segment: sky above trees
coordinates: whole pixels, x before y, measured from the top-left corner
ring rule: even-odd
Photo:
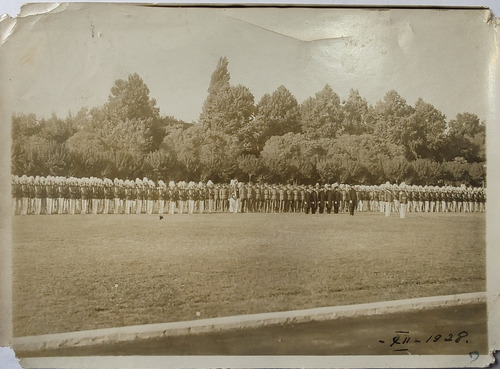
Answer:
[[[396,90],[412,107],[419,98],[430,102],[450,120],[463,111],[472,112],[485,121],[492,115],[488,85],[491,71],[488,67],[493,49],[493,27],[485,21],[486,11],[476,11],[309,9],[267,9],[163,8],[102,4],[66,4],[50,14],[24,17],[17,20],[15,31],[0,48],[0,76],[3,106],[10,113],[35,113],[37,117],[66,116],[69,111],[75,113],[85,106],[89,108],[107,103],[110,88],[117,79],[126,79],[129,74],[137,72],[148,86],[162,115],[172,116],[185,121],[198,121],[207,95],[207,89],[213,69],[221,55],[228,56],[232,84],[245,86],[258,101],[283,85],[300,104],[312,97],[328,84],[341,100],[348,100],[351,89],[356,89],[371,105],[383,99],[387,91]]]

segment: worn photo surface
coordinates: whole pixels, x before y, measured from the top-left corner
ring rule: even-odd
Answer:
[[[40,357],[140,356],[176,358],[169,365],[181,365],[197,355],[210,358],[245,357],[250,361],[231,361],[231,365],[270,366],[266,358],[296,358],[293,365],[306,366],[312,356],[324,366],[347,365],[365,355],[406,366],[408,355],[420,355],[419,360],[435,358],[434,365],[486,365],[491,359],[487,266],[487,218],[494,182],[486,149],[495,117],[498,60],[497,21],[488,9],[152,6],[125,4],[66,4],[26,5],[20,17],[1,20],[0,91],[8,148],[7,189],[11,263],[11,345],[29,367]],[[344,357],[336,364],[325,360],[333,356]]]

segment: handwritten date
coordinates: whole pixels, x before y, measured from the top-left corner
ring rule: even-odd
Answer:
[[[468,343],[468,340],[465,338],[469,335],[467,331],[463,330],[457,334],[449,333],[445,335],[439,334],[434,334],[424,338],[423,339],[419,337],[417,338],[411,336],[409,331],[395,331],[396,335],[392,337],[392,339],[387,342],[384,340],[377,341],[382,344],[387,344],[396,351],[408,351],[408,348],[403,346],[407,345],[411,343],[421,344],[431,344],[439,342],[448,342],[456,344],[463,343]]]

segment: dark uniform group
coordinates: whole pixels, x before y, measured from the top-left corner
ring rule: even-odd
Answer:
[[[392,212],[399,212],[403,218],[407,212],[484,212],[485,194],[484,188],[460,187],[414,186],[383,184],[379,186],[349,185],[345,184],[307,185],[282,185],[258,183],[245,183],[233,180],[229,183],[177,182],[171,181],[167,184],[160,180],[155,183],[147,178],[132,180],[89,178],[12,176],[13,214],[43,214],[168,214],[229,212],[236,213],[284,213],[327,214],[348,213],[353,215],[355,211],[379,211],[388,215]]]

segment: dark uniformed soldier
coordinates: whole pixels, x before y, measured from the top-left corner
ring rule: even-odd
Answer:
[[[333,186],[333,204],[334,214],[338,214],[341,202],[342,196],[337,183],[336,182]]]
[[[320,214],[323,214],[326,203],[326,195],[325,191],[321,188],[317,187],[316,192],[317,192],[318,200],[318,205],[317,207]]]
[[[318,206],[318,194],[316,190],[311,185],[310,187],[310,204],[311,214],[315,214]],[[319,186],[318,184],[317,187]]]
[[[331,186],[327,185],[325,185],[326,204],[326,210],[327,214],[331,214],[331,211],[333,207],[333,203],[334,199],[333,192]]]
[[[352,186],[348,186],[347,189],[347,199],[349,211],[350,215],[353,216],[354,214],[354,210],[355,210],[358,199],[356,191]]]
[[[305,214],[309,214],[309,212],[311,208],[311,188],[310,186],[306,188],[305,189],[303,199],[303,207]]]

